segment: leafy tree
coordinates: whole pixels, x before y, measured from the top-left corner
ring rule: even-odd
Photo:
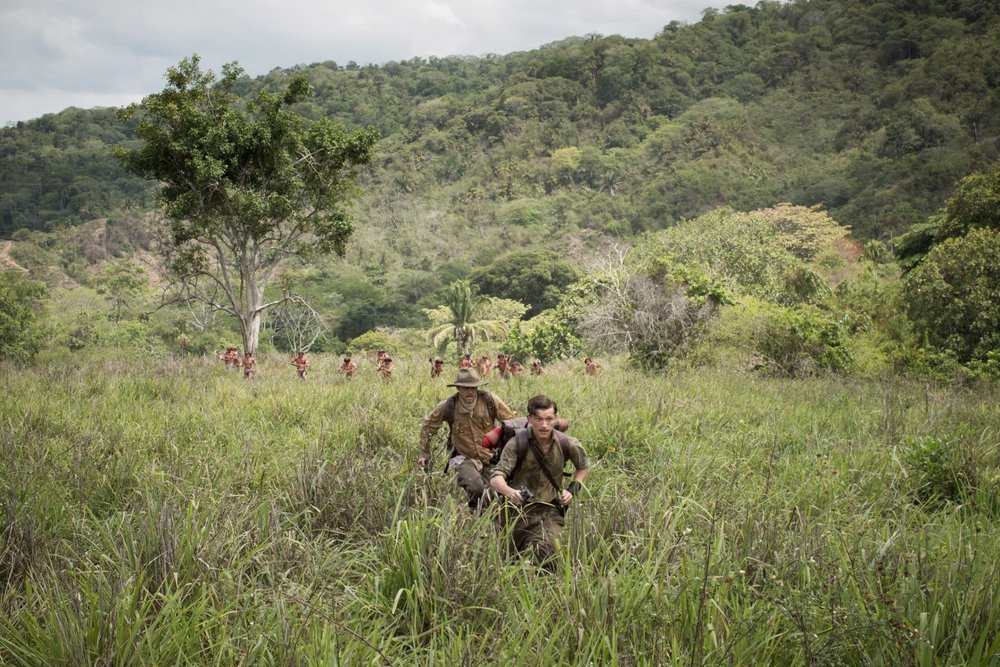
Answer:
[[[484,299],[475,286],[465,279],[450,283],[445,294],[445,305],[450,314],[449,320],[432,328],[428,335],[431,342],[442,353],[452,339],[462,355],[470,354],[477,340],[481,338],[488,339],[506,334],[507,326],[505,322],[498,320],[478,320]]]
[[[144,290],[147,284],[143,269],[128,261],[118,261],[107,265],[95,281],[97,292],[106,296],[111,303],[111,310],[109,314],[109,319],[116,323],[120,322],[126,309]]]
[[[7,271],[0,274],[0,359],[7,359],[17,361],[30,361],[41,348],[44,337],[44,332],[39,320],[42,299],[46,296],[46,289],[42,283],[25,278],[20,271]]]
[[[263,292],[284,259],[334,251],[341,255],[353,228],[346,207],[354,192],[355,170],[370,161],[377,133],[370,129],[348,133],[328,119],[310,121],[288,109],[311,94],[311,87],[304,75],[293,76],[282,92],[261,92],[244,106],[235,92],[242,71],[234,62],[223,66],[221,79],[200,70],[198,56],[191,56],[167,71],[168,87],[121,111],[121,119],[140,118],[135,133],[143,145],[134,151],[119,146],[116,153],[129,172],[164,182],[158,199],[171,225],[166,241],[168,263],[178,281],[180,299],[201,300],[238,319],[245,351],[256,352],[263,311],[287,299],[287,295],[267,303]]]
[[[767,221],[778,231],[778,242],[796,257],[804,261],[812,260],[823,251],[830,248],[835,242],[845,239],[849,228],[840,225],[827,213],[815,207],[796,206],[789,204],[780,204],[773,207],[756,211],[754,215]]]
[[[973,174],[963,179],[957,184],[955,194],[949,199],[945,209],[945,218],[942,222],[940,235],[944,238],[960,236],[972,229],[982,227],[1000,230],[1000,162],[991,171]]]
[[[583,344],[575,332],[575,323],[565,307],[547,310],[525,322],[516,322],[505,341],[500,345],[500,350],[508,354],[514,359],[526,361],[536,359],[544,363],[577,355],[583,348]]]
[[[933,346],[953,352],[960,361],[986,360],[989,354],[1000,349],[1000,264],[996,261],[1000,254],[1000,229],[978,228],[959,238],[947,239],[931,249],[922,263],[907,275],[904,285],[907,312],[917,329]]]
[[[512,250],[497,257],[491,264],[475,271],[469,277],[485,294],[512,299],[530,305],[528,315],[533,316],[556,306],[565,290],[581,276],[581,272],[572,264],[555,253],[544,248]]]
[[[943,213],[932,217],[926,222],[917,224],[895,239],[896,255],[905,270],[909,270],[920,263],[933,246],[949,238],[960,237],[973,229],[982,227],[1000,230],[1000,165],[996,165],[991,171],[973,174],[959,181],[954,194],[948,201]]]

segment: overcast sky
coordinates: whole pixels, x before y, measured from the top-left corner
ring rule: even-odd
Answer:
[[[0,0],[0,124],[34,118],[70,107],[121,106],[163,88],[165,70],[185,56],[200,54],[203,66],[218,71],[221,64],[237,60],[252,77],[276,68],[327,61],[383,64],[388,61],[431,56],[501,54],[532,49],[566,37],[593,33],[651,38],[672,20],[696,23],[705,7],[721,5],[710,0],[355,0],[170,0],[154,3],[147,0]]]

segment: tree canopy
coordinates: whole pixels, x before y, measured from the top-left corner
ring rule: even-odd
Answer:
[[[171,224],[167,240],[169,266],[178,280],[181,298],[201,300],[239,320],[245,350],[256,351],[262,312],[282,300],[265,302],[265,289],[283,260],[334,251],[341,254],[353,229],[347,206],[356,192],[354,179],[358,167],[370,161],[377,135],[372,129],[347,132],[329,119],[311,121],[289,109],[313,92],[305,76],[295,76],[281,92],[260,92],[244,106],[235,91],[243,71],[233,62],[224,66],[219,81],[212,72],[201,72],[197,55],[167,70],[168,87],[121,111],[123,121],[138,115],[135,133],[142,145],[134,149],[120,147],[115,151],[128,171],[164,184],[157,198]]]
[[[552,250],[539,248],[513,250],[498,256],[491,264],[474,271],[469,278],[485,294],[516,300],[529,305],[528,316],[533,316],[557,305],[565,289],[581,276],[581,272],[571,263]]]
[[[0,273],[0,359],[8,359],[18,361],[30,361],[41,348],[43,340],[43,334],[40,322],[40,305],[46,294],[45,284],[27,278],[19,271],[5,271]]]

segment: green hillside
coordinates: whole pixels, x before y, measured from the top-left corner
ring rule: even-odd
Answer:
[[[483,344],[529,360],[605,351],[624,354],[644,366],[664,366],[681,359],[797,375],[829,370],[874,373],[903,369],[926,371],[974,362],[990,375],[1000,373],[996,283],[991,261],[975,276],[962,270],[993,254],[999,222],[993,212],[1000,193],[1000,5],[992,1],[920,0],[796,0],[708,10],[696,25],[669,24],[648,40],[588,35],[505,55],[420,59],[376,65],[317,63],[234,80],[234,92],[247,101],[262,91],[282,91],[297,74],[307,77],[315,93],[292,109],[308,119],[330,118],[350,129],[374,127],[382,137],[359,179],[356,226],[344,256],[286,263],[268,289],[274,297],[289,288],[313,309],[324,330],[312,351],[364,350],[384,345],[426,356],[428,331],[449,324],[448,287],[466,279],[487,297],[478,316],[508,332]],[[0,131],[0,235],[14,240],[2,249],[5,265],[20,265],[53,289],[46,343],[71,350],[106,345],[201,353],[235,341],[232,323],[205,312],[162,306],[164,276],[153,264],[163,234],[153,207],[154,186],[126,174],[110,152],[113,146],[137,147],[134,121],[124,122],[110,110],[69,110]],[[262,339],[279,350],[293,345],[271,319]],[[931,264],[899,280],[927,256]],[[19,283],[9,294],[35,293]]]
[[[749,210],[782,201],[823,206],[863,238],[894,236],[941,206],[955,181],[996,158],[1000,110],[1000,9],[991,1],[926,0],[922,1],[797,0],[708,10],[696,25],[669,24],[650,39],[593,36],[574,37],[527,52],[481,57],[420,58],[377,66],[323,62],[245,80],[245,92],[283,83],[292,72],[305,71],[318,94],[300,110],[308,116],[333,116],[349,127],[372,125],[383,135],[379,158],[369,175],[363,215],[398,217],[400,209],[428,206],[475,226],[541,219],[547,231],[593,229],[619,236],[663,227],[723,205]],[[124,175],[107,151],[110,145],[128,141],[129,131],[108,111],[69,110],[0,132],[0,234],[7,237],[18,228],[50,229],[104,216],[120,207],[149,207],[148,187]]]

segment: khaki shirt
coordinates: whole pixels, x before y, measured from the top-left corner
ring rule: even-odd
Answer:
[[[538,460],[529,445],[525,450],[521,464],[514,478],[507,481],[512,488],[519,490],[523,486],[527,486],[535,496],[534,500],[549,503],[553,503],[557,497],[557,492],[542,470]],[[554,433],[548,453],[543,455],[545,465],[554,481],[561,483],[562,472],[566,464],[566,457],[557,439],[561,436],[566,443],[566,453],[574,465],[577,471],[589,469],[589,460],[579,441],[567,435]],[[490,477],[503,476],[506,480],[517,464],[518,450],[516,437],[509,440],[504,446],[499,462],[492,470]],[[534,435],[529,435],[530,439],[534,441]]]
[[[454,422],[451,426],[451,446],[460,454],[482,463],[490,462],[492,451],[482,448],[481,443],[484,436],[496,426],[494,419],[490,416],[488,406],[484,397],[480,393],[471,415],[464,410],[459,399],[455,399]],[[420,457],[429,459],[431,439],[443,424],[448,398],[438,404],[423,420],[420,436]],[[496,409],[496,421],[514,418],[514,412],[494,394],[492,396]]]

